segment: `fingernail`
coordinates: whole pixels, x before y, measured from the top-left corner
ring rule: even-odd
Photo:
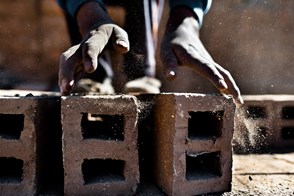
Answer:
[[[176,75],[176,72],[172,70],[168,70],[167,72],[166,70],[166,78],[169,79],[174,79]]]
[[[74,80],[70,81],[69,85],[72,86],[74,85]]]
[[[240,98],[239,96],[238,100],[240,104],[244,104],[244,102],[241,96]]]
[[[73,80],[68,83],[67,79],[63,79],[61,83],[60,90],[60,91],[62,95],[67,95],[68,93],[69,92],[70,92],[74,84],[74,80]]]
[[[122,40],[118,40],[117,43],[117,45],[123,46],[124,48],[128,48],[128,44],[124,41]]]
[[[174,71],[169,71],[168,75],[169,74],[171,76],[175,76],[176,75]]]
[[[226,83],[223,79],[220,79],[219,82],[222,86],[224,89],[222,90],[228,89],[228,87]]]
[[[168,79],[174,79],[176,76],[176,71],[173,69],[167,69],[165,73],[165,77]]]

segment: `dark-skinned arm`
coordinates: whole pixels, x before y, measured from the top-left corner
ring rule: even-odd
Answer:
[[[236,103],[243,103],[243,101],[239,89],[230,73],[214,61],[203,45],[199,37],[200,26],[194,12],[190,9],[184,6],[179,6],[172,9],[168,21],[164,37],[162,42],[160,54],[166,78],[173,79],[177,76],[178,68],[180,66],[186,66],[190,68],[195,72],[204,76],[222,93],[233,97]]]
[[[75,83],[78,79],[81,73],[85,72],[90,73],[96,70],[98,62],[97,63],[98,57],[107,45],[109,45],[116,51],[121,54],[126,53],[129,49],[129,45],[128,36],[126,32],[112,22],[103,6],[99,3],[94,1],[89,1],[81,6],[78,10],[75,17],[81,34],[83,39],[81,43],[77,45],[73,46],[63,53],[60,58],[59,75],[59,85],[62,95],[69,95]]]

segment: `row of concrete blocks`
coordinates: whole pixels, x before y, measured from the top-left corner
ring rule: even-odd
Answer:
[[[215,95],[189,94],[162,94],[156,95],[129,96],[125,95],[101,96],[43,97],[0,97],[0,195],[38,195],[46,185],[46,176],[56,177],[62,173],[62,194],[69,195],[134,195],[140,183],[140,172],[138,146],[138,133],[151,130],[146,126],[139,126],[145,119],[149,119],[145,124],[154,126],[153,135],[154,151],[151,168],[154,173],[154,184],[162,189],[167,195],[193,195],[218,192],[230,191],[232,176],[232,149],[231,142],[233,134],[235,106],[231,99]],[[59,135],[62,146],[62,153],[56,155],[49,151],[59,145],[49,138],[55,134]],[[55,167],[57,171],[50,171],[51,165],[57,164],[53,161],[55,156],[62,156],[63,165]],[[62,135],[55,130],[62,127]]]
[[[247,153],[258,152],[262,152],[274,150],[291,150],[294,146],[294,95],[246,95],[248,96],[243,96],[244,104],[238,108],[235,117],[234,146],[236,152],[243,152]]]

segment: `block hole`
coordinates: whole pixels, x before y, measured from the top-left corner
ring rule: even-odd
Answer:
[[[124,173],[125,162],[121,160],[103,159],[85,159],[82,165],[82,171],[84,180],[84,184],[102,183],[105,182],[121,181],[125,180]]]
[[[211,153],[190,154],[186,154],[186,179],[189,181],[208,179],[219,177],[222,175],[221,170],[221,165],[220,156],[221,156],[220,152],[213,152]]]
[[[281,130],[281,135],[282,139],[287,140],[294,140],[294,127],[283,127]]]
[[[23,161],[19,159],[13,158],[0,157],[0,183],[3,184],[17,183],[21,183],[22,179],[23,171]]]
[[[282,110],[282,119],[294,119],[294,107],[283,107]]]
[[[0,114],[0,138],[8,139],[13,140],[17,140],[20,138],[21,132],[24,128],[24,115],[20,114]]]
[[[210,112],[189,112],[190,117],[188,120],[188,138],[193,139],[205,139],[213,137],[220,137],[222,132],[223,118],[223,116],[224,112],[222,111],[213,112],[209,111]]]
[[[265,107],[257,106],[248,106],[246,109],[245,114],[247,119],[248,118],[254,119],[258,119],[263,118],[261,119],[267,118],[266,108]]]
[[[122,115],[101,115],[86,113],[82,113],[82,118],[81,122],[82,134],[84,139],[92,139],[113,140],[119,140],[123,141],[124,139],[124,116]]]

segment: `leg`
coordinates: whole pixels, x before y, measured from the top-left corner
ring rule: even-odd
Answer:
[[[154,77],[155,73],[150,72],[150,66],[155,66],[154,55],[154,49],[152,37],[150,11],[149,0],[135,0],[137,1],[130,0],[126,0],[126,6],[125,4],[126,14],[126,20],[125,29],[128,33],[130,41],[131,46],[130,48],[130,52],[125,55],[125,71],[130,81],[131,80],[148,75],[149,76]]]

